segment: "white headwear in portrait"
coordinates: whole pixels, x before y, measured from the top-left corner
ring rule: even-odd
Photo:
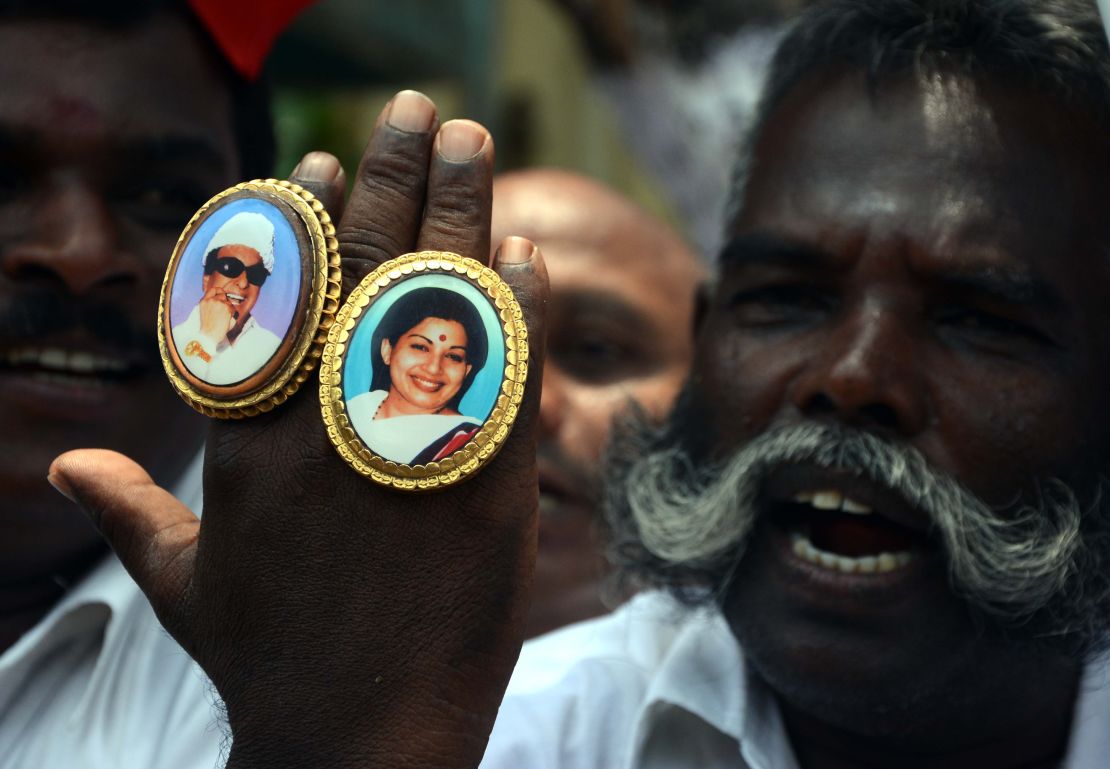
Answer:
[[[275,228],[268,218],[259,213],[243,212],[233,216],[220,226],[210,241],[206,252],[231,245],[244,245],[257,251],[266,270],[272,274],[274,266],[274,248]]]

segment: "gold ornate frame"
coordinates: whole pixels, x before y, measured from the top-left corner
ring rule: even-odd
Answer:
[[[167,376],[175,389],[190,406],[211,418],[242,418],[268,411],[281,404],[303,384],[318,362],[338,307],[341,294],[341,266],[334,226],[322,203],[301,186],[283,180],[267,179],[241,183],[213,197],[192,218],[177,241],[163,282],[158,314],[159,350]],[[249,197],[263,199],[283,212],[296,234],[301,260],[301,280],[300,295],[289,330],[268,364],[243,382],[227,386],[212,385],[193,375],[184,364],[171,340],[170,300],[178,266],[190,240],[202,223],[214,212],[230,202]]]
[[[385,263],[366,277],[352,292],[338,313],[328,335],[320,366],[320,399],[322,415],[328,435],[340,455],[359,473],[382,485],[406,491],[428,491],[456,483],[473,475],[501,449],[515,420],[524,391],[529,355],[527,332],[521,309],[510,288],[495,271],[472,259],[447,252],[425,251],[404,255]],[[505,346],[505,363],[500,390],[491,413],[473,438],[445,459],[423,465],[411,465],[390,461],[376,454],[365,446],[349,421],[343,396],[342,375],[345,356],[352,336],[365,310],[388,288],[413,276],[438,272],[463,278],[479,289],[489,300],[498,313]]]

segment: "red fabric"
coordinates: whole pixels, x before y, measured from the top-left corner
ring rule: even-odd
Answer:
[[[468,431],[458,431],[445,446],[436,454],[432,461],[439,461],[453,453],[464,445],[475,436],[480,428],[476,427]]]
[[[234,68],[246,79],[253,81],[260,75],[266,57],[276,40],[298,14],[316,0],[189,0],[190,6]]]

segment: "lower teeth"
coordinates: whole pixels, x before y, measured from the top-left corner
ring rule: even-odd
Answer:
[[[886,573],[904,567],[914,560],[915,555],[907,550],[895,553],[883,552],[873,556],[849,557],[818,549],[801,532],[791,532],[793,552],[803,560],[830,570],[848,574],[857,573],[867,574],[874,573]]]

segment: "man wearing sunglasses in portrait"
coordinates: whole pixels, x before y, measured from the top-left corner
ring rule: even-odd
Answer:
[[[233,216],[217,230],[206,250],[202,280],[203,296],[186,320],[173,329],[173,337],[179,353],[191,372],[212,385],[230,385],[242,381],[261,369],[282,343],[280,337],[259,324],[251,312],[259,298],[263,285],[274,269],[274,226],[266,217],[259,213],[243,212]]]

